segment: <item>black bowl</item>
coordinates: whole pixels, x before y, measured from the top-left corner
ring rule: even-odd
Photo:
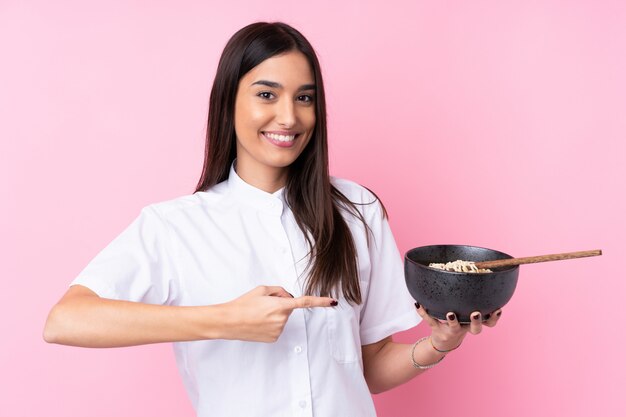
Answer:
[[[425,308],[428,314],[441,320],[446,320],[447,312],[454,312],[461,323],[470,323],[470,313],[480,311],[483,317],[504,306],[512,297],[518,280],[519,266],[508,267],[493,269],[492,273],[475,273],[451,272],[428,267],[429,263],[443,263],[459,260],[472,261],[476,262],[512,258],[508,254],[493,250],[479,247],[463,245],[432,245],[412,249],[406,253],[404,265],[405,269],[405,278],[408,289],[413,298]]]

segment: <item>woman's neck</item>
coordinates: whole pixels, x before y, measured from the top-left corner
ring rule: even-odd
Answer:
[[[277,167],[259,166],[249,167],[244,164],[240,164],[238,160],[235,166],[235,171],[240,178],[247,183],[259,189],[269,193],[273,193],[284,187],[286,183],[288,174],[288,168],[286,167],[281,168]]]

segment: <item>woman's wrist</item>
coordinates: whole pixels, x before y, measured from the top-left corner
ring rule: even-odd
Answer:
[[[211,340],[215,339],[232,340],[255,340],[255,336],[259,331],[259,327],[252,323],[243,316],[241,306],[236,305],[232,302],[203,306],[199,318],[203,327],[202,331],[204,335],[203,339]]]
[[[186,314],[191,324],[191,331],[196,335],[195,340],[203,340],[226,339],[230,338],[228,332],[230,326],[227,320],[228,314],[224,304],[202,306],[186,307]]]
[[[449,348],[439,347],[438,348],[437,343],[433,342],[433,340],[432,335],[428,337],[430,344],[434,350],[440,353],[448,353],[453,351],[459,348],[462,343],[462,341],[458,343],[455,347]]]
[[[446,349],[438,347],[434,341],[431,335],[420,339],[413,344],[411,350],[411,360],[414,367],[423,370],[428,369],[436,365],[443,360],[448,353],[457,349],[461,343],[457,344],[455,347]]]
[[[428,340],[431,337],[427,336],[420,339],[412,345],[410,352],[411,361],[414,367],[423,370],[431,368],[440,362],[445,358],[446,354],[435,350]]]

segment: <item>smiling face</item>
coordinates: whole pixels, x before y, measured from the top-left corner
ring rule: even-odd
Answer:
[[[262,62],[244,75],[239,82],[235,105],[235,123],[237,162],[237,173],[245,181],[267,191],[273,191],[285,185],[287,175],[287,167],[297,159],[308,143],[315,128],[316,116],[314,76],[306,57],[302,53],[293,51],[272,57]]]

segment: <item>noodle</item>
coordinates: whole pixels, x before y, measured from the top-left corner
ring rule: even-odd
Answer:
[[[488,269],[480,269],[476,267],[475,263],[470,261],[457,260],[453,262],[441,263],[430,263],[429,266],[430,267],[447,271],[456,272],[479,273],[487,273],[492,271]]]

